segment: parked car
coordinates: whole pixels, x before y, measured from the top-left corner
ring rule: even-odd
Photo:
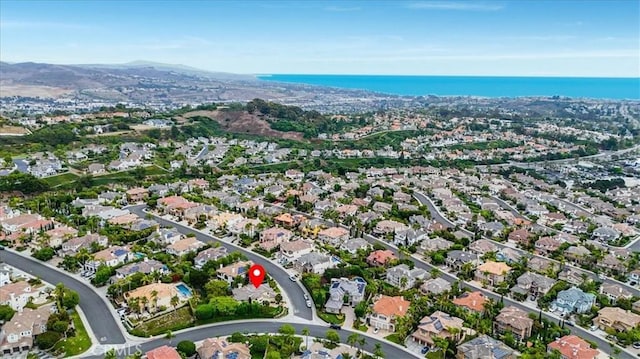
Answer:
[[[329,326],[331,329],[335,329],[340,330],[341,328],[342,327],[338,324],[331,323]]]
[[[632,345],[633,348],[636,349],[640,349],[640,342],[634,342]]]
[[[594,325],[593,324],[590,328],[590,331],[596,331],[598,328],[598,326]]]
[[[304,297],[304,299],[308,301],[309,299],[308,293],[307,295],[305,292]]]
[[[297,281],[297,277],[294,275],[293,275],[289,277],[290,280],[294,282]]]
[[[566,321],[565,324],[572,327],[576,325],[575,324],[573,321]]]
[[[421,353],[421,354],[425,354],[429,351],[429,347],[427,346],[426,346],[422,348]]]
[[[379,332],[379,328],[377,327],[376,326],[373,330],[373,333],[376,334]]]
[[[313,307],[312,306],[312,304],[310,300],[307,300],[306,302],[306,306],[309,308]]]

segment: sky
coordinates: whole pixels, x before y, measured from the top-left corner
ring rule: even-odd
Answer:
[[[123,63],[140,60],[185,65],[212,71],[248,74],[367,74],[412,75],[547,76],[640,77],[640,0],[606,1],[575,0],[501,1],[402,1],[129,1],[125,0],[81,1],[58,1],[0,0],[0,60],[8,62],[40,62],[66,64],[102,64]]]

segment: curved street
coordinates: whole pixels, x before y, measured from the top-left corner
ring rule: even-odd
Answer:
[[[307,320],[313,320],[313,312],[312,308],[307,308],[304,296],[305,292],[301,284],[290,280],[290,275],[281,267],[269,260],[251,251],[236,245],[223,241],[216,237],[209,235],[185,225],[161,217],[144,211],[146,204],[126,207],[133,213],[143,218],[147,215],[149,215],[162,226],[174,227],[180,232],[184,234],[194,234],[198,240],[205,242],[217,242],[230,251],[237,251],[241,252],[250,260],[263,266],[268,274],[279,284],[286,293],[290,301],[291,307],[294,315]]]
[[[17,254],[9,250],[2,250],[0,253],[0,259],[9,265],[17,268],[41,279],[53,285],[61,282],[68,288],[78,292],[80,299],[79,305],[82,310],[89,319],[89,324],[93,332],[100,342],[95,344],[125,344],[126,340],[114,315],[115,313],[111,307],[88,285],[61,271],[55,270],[39,261],[39,260]]]
[[[245,334],[258,333],[278,333],[278,329],[285,324],[291,324],[296,330],[296,334],[300,335],[304,327],[308,329],[310,333],[309,340],[312,341],[314,337],[320,338],[324,338],[329,327],[322,325],[255,320],[256,321],[249,321],[222,323],[210,326],[195,328],[184,331],[174,333],[175,337],[171,340],[171,344],[168,339],[160,337],[138,345],[126,347],[114,347],[119,358],[134,353],[138,350],[145,352],[163,345],[175,345],[182,340],[188,340],[194,342],[200,341],[205,339],[231,335],[235,332],[240,332]],[[412,357],[421,358],[398,346],[383,340],[376,339],[367,335],[362,332],[358,332],[366,341],[362,349],[369,352],[373,352],[376,343],[380,344],[386,358],[407,358]],[[99,348],[92,353],[87,353],[85,357],[97,359],[103,358],[105,351],[109,349],[107,346],[103,348]],[[335,330],[341,337],[340,343],[346,343],[349,335],[355,332],[347,329]],[[305,338],[302,339],[304,344]]]

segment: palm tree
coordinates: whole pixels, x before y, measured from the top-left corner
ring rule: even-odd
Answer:
[[[168,339],[169,341],[170,344],[172,340],[175,336],[175,334],[173,334],[171,330],[167,330],[167,331],[165,335],[165,339]]]
[[[439,277],[441,273],[439,269],[434,267],[430,271],[431,278],[437,278]]]
[[[65,287],[63,283],[58,283],[55,288],[54,291],[55,299],[59,310],[62,310],[63,306],[63,299],[65,292]]]
[[[308,328],[306,327],[302,329],[301,334],[305,336],[305,346],[308,351],[309,348],[308,343],[310,332]]]
[[[377,358],[384,358],[384,352],[382,351],[381,344],[379,343],[375,343],[373,355]]]
[[[405,276],[404,276],[400,278],[400,286],[403,290],[406,289],[408,282],[408,278]]]
[[[104,358],[105,359],[116,359],[117,357],[115,350],[115,349],[112,348],[105,353]]]
[[[174,314],[174,316],[176,312],[176,308],[180,301],[177,295],[175,296],[174,296],[170,299],[170,303],[173,309]]]
[[[139,298],[142,304],[141,310],[141,312],[143,308],[144,309],[148,311],[148,307],[147,307],[149,300],[146,296],[144,296]]]
[[[354,348],[356,343],[358,343],[360,336],[359,334],[354,332],[347,337],[347,343],[353,348]]]
[[[157,313],[157,305],[158,297],[157,299],[158,293],[156,290],[153,290],[151,293],[152,300],[154,309]]]

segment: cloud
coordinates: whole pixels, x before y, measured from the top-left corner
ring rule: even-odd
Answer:
[[[0,20],[0,29],[23,29],[27,30],[44,29],[52,29],[75,30],[84,30],[89,29],[94,27],[92,26],[82,24],[40,21],[2,20]]]
[[[498,11],[503,9],[504,5],[496,3],[492,3],[471,1],[466,2],[456,1],[423,1],[419,2],[414,2],[405,6],[410,9],[433,10],[441,10],[464,11]]]

